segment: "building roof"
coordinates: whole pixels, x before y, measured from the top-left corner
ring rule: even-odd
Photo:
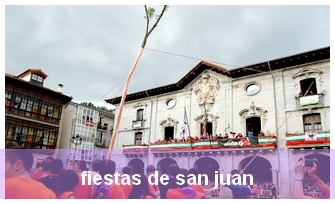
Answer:
[[[185,87],[202,73],[206,70],[209,70],[233,79],[252,75],[256,74],[269,72],[272,70],[277,70],[304,64],[323,60],[330,59],[330,46],[322,48],[313,50],[306,52],[271,60],[251,65],[241,67],[234,69],[229,70],[223,67],[207,61],[202,60],[192,69],[183,77],[176,83],[158,87],[147,90],[134,93],[128,94],[125,101],[127,102],[136,100],[150,96],[154,96],[162,94],[176,91],[181,90]],[[105,100],[107,102],[115,105],[121,103],[121,96],[119,97],[113,98]]]
[[[100,115],[101,114],[103,116],[108,116],[106,117],[114,118],[115,114],[114,109],[112,112],[108,110],[106,110],[100,109],[96,107],[92,107],[86,106],[76,102],[71,101],[70,105],[71,103],[74,106],[79,106],[87,108],[93,110],[98,111]]]
[[[48,77],[48,75],[40,69],[35,69],[31,68],[29,69],[17,76],[19,78],[21,78],[31,73],[33,74],[37,74],[43,77],[44,79]]]
[[[65,95],[62,93],[43,86],[37,86],[30,83],[29,82],[22,79],[21,80],[21,76],[22,78],[24,73],[30,73],[26,71],[18,76],[17,77],[8,73],[5,73],[5,84],[10,83],[15,83],[15,85],[19,87],[23,87],[27,89],[35,90],[46,95],[52,96],[59,99],[63,100],[64,104],[65,104],[71,101],[73,97]]]

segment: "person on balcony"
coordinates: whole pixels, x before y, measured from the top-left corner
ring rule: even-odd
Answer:
[[[252,138],[253,136],[253,132],[249,131],[248,130],[247,136],[248,138]]]
[[[231,139],[235,139],[236,132],[235,134],[235,132],[230,132],[229,137],[227,138]]]

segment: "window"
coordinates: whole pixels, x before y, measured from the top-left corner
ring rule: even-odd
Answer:
[[[169,141],[171,139],[175,139],[174,136],[174,127],[172,126],[168,126],[170,127],[165,127],[165,135],[164,139],[167,141]]]
[[[300,87],[301,91],[300,96],[313,95],[317,94],[317,91],[316,82],[315,78],[306,78],[308,79],[301,80],[300,83]]]
[[[17,94],[16,93],[15,101],[13,105],[14,108],[19,108],[21,104],[21,97]]]
[[[53,115],[53,106],[49,105],[47,111],[47,115],[48,117],[52,117]]]
[[[41,113],[42,115],[46,115],[47,109],[47,105],[45,104],[43,104],[41,108]]]
[[[31,78],[31,79],[35,81],[43,83],[41,82],[43,82],[43,78],[41,76],[34,74],[33,74]]]
[[[25,110],[27,105],[27,99],[26,98],[22,98],[21,105],[20,103],[20,108],[21,110]]]
[[[39,144],[40,144],[43,132],[42,130],[37,130],[36,135],[35,142]]]
[[[169,108],[173,108],[176,104],[176,100],[174,99],[168,99],[166,102],[166,106]]]
[[[142,121],[143,119],[143,109],[139,109],[138,111],[137,109],[137,119],[136,117],[137,121]]]
[[[53,114],[54,119],[55,118],[60,118],[61,116],[61,107],[57,106],[55,106]]]
[[[25,115],[29,117],[30,116],[31,116],[30,112],[32,112],[33,103],[34,101],[30,99],[29,99],[26,107],[26,111],[27,111]]]
[[[29,128],[28,130],[27,137],[26,141],[29,143],[32,143],[33,141],[34,129],[33,128]]]
[[[261,87],[259,83],[255,82],[249,82],[249,83],[245,85],[244,90],[245,91],[247,95],[253,95],[257,94],[260,90]]]
[[[142,142],[142,132],[139,132],[135,133],[135,145],[140,145]]]
[[[57,132],[50,132],[47,145],[52,146],[56,146],[56,140],[55,140],[57,136],[56,133]]]
[[[12,96],[11,92],[7,91],[5,91],[5,106],[9,106],[7,107],[11,106],[11,100]]]
[[[318,132],[322,131],[321,119],[320,114],[308,114],[303,116],[304,130],[305,134],[307,132]]]
[[[32,112],[37,113],[38,113],[39,106],[40,104],[38,100],[35,100],[32,108]]]

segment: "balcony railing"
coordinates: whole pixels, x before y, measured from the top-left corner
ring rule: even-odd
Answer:
[[[178,142],[172,141],[157,141],[154,143],[150,143],[150,147],[152,152],[169,151],[197,151],[209,149],[218,149],[216,150],[225,149],[244,148],[248,149],[253,148],[276,148],[277,144],[277,137],[272,134],[271,135],[267,135],[255,137],[253,144],[250,140],[242,139],[225,139],[203,140],[194,140],[194,139],[186,141],[176,141]],[[143,153],[147,152],[148,148],[148,144],[143,143],[141,144],[133,144],[123,145],[123,153],[127,154],[138,153]]]
[[[108,123],[101,123],[99,122],[97,126],[97,129],[102,130],[107,130],[108,128]]]
[[[323,94],[317,94],[313,95],[310,95],[306,96],[296,97],[296,99],[297,109],[301,109],[313,107],[319,107],[324,106],[323,99]]]
[[[100,147],[107,147],[108,144],[105,139],[101,140],[98,138],[96,139],[95,140],[95,146]]]
[[[313,147],[320,146],[329,146],[330,144],[330,132],[328,131],[319,131],[321,132],[313,133],[307,133],[291,132],[293,133],[287,132],[286,135],[286,146],[295,148],[298,147],[305,147],[309,146]]]
[[[139,129],[144,128],[145,122],[145,120],[136,120],[132,121],[132,128],[135,129]]]
[[[18,145],[22,147],[24,147],[31,150],[33,153],[42,154],[53,155],[55,151],[56,146],[55,142],[53,145],[47,145],[39,143],[30,142],[28,141],[24,141],[7,138],[5,140],[6,143],[12,143],[14,146],[15,142],[17,146]],[[10,144],[7,145],[10,146]]]

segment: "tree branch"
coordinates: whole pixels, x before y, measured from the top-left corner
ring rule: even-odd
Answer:
[[[146,33],[148,33],[149,27],[149,19],[147,6],[145,4],[144,8],[145,6],[146,20]]]
[[[145,9],[146,17],[146,30],[143,41],[142,40],[142,44],[141,47],[144,48],[146,44],[147,38],[148,36],[147,35],[149,28],[149,22],[150,22],[148,14],[148,10],[146,5],[144,5]]]
[[[146,40],[149,36],[151,33],[155,28],[161,19],[168,6],[166,5],[165,4],[161,12],[161,13],[155,23],[151,28],[149,32],[148,33],[148,28],[146,33],[142,44],[142,48],[144,48],[146,44]],[[147,17],[147,27],[149,23],[148,22],[148,16],[146,13]],[[145,7],[146,9],[146,6]]]

